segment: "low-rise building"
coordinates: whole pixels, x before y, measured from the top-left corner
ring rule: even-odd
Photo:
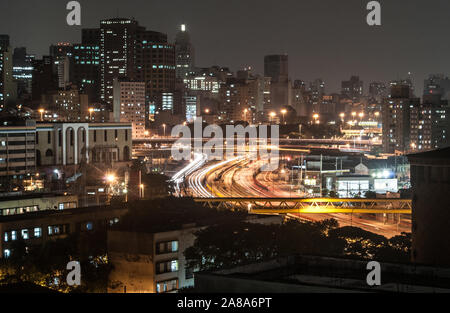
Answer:
[[[109,230],[107,246],[108,258],[114,267],[109,277],[108,292],[124,293],[128,292],[145,293],[160,293],[175,292],[179,289],[194,286],[194,272],[186,267],[186,259],[184,255],[185,250],[193,245],[196,237],[195,233],[203,228],[218,222],[218,216],[209,219],[208,224],[203,222],[184,224],[180,221],[176,222],[176,218],[174,215],[170,225],[149,225],[144,232],[134,229]],[[246,221],[251,223],[280,224],[284,218],[277,216],[250,216]]]
[[[0,198],[0,216],[14,215],[47,210],[60,210],[76,208],[78,207],[78,195],[51,194],[35,193],[31,193],[29,194],[21,194],[2,196]]]
[[[119,220],[129,209],[122,207],[117,208],[106,206],[101,207],[77,208],[62,210],[50,210],[20,214],[9,216],[0,216],[0,233],[1,237],[0,244],[1,257],[8,257],[11,253],[12,244],[17,240],[24,240],[26,245],[35,245],[42,244],[46,241],[66,237],[70,234],[78,232],[89,232],[100,228],[104,229],[118,222]]]
[[[414,262],[425,264],[429,264],[441,266],[450,266],[450,246],[447,244],[450,240],[450,232],[449,227],[450,213],[448,201],[448,194],[450,191],[450,148],[447,148],[438,150],[408,155],[411,166],[412,202],[412,257]]]
[[[131,131],[132,127],[130,123],[40,123],[36,125],[36,162],[38,166],[43,166],[80,164],[81,162],[92,163],[103,163],[131,161],[132,137]]]

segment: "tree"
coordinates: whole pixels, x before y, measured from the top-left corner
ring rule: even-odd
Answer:
[[[388,244],[388,240],[384,236],[369,232],[357,227],[347,226],[339,228],[331,229],[328,234],[330,238],[336,238],[343,239],[348,243],[344,251],[346,255],[354,256],[365,259],[369,258],[373,258],[376,254],[378,249]]]

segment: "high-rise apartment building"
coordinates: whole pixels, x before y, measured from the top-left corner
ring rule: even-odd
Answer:
[[[145,82],[146,86],[146,101],[149,105],[153,105],[156,111],[162,111],[162,94],[174,92],[175,88],[175,46],[167,42],[167,35],[162,33],[141,29],[137,34],[137,48],[136,57],[137,67],[136,80]]]
[[[53,69],[53,60],[51,56],[43,56],[43,59],[36,59],[32,61],[33,70],[32,77],[32,100],[36,107],[39,106],[41,100],[41,96],[49,92],[57,89],[57,80],[54,74]]]
[[[386,153],[404,152],[409,151],[411,142],[411,111],[420,106],[420,98],[413,98],[410,85],[397,84],[395,85],[391,85],[391,90],[390,97],[384,100],[382,111],[383,127],[383,148]]]
[[[111,106],[113,102],[113,82],[115,78],[122,77],[127,77],[131,79],[135,78],[136,44],[136,34],[138,27],[138,23],[134,20],[123,18],[115,18],[111,19],[103,20],[100,23],[100,72],[101,76],[100,87],[100,98]]]
[[[114,79],[114,98],[113,113],[115,122],[123,122],[132,124],[132,138],[143,138],[145,135],[145,121],[146,117],[145,110],[145,83],[134,81],[127,79],[119,79]]]
[[[424,96],[439,96],[440,98],[450,100],[450,78],[447,77],[442,74],[431,74],[424,82]]]
[[[32,82],[33,68],[32,63],[36,56],[27,54],[26,48],[24,47],[14,48],[13,61],[13,76],[17,83],[18,93],[18,97],[21,97],[26,94],[31,96],[32,90]]]
[[[410,150],[414,151],[421,150],[429,150],[447,147],[450,145],[450,120],[449,116],[450,112],[450,107],[448,106],[447,101],[443,101],[439,104],[429,103],[424,100],[424,102],[418,106],[411,108],[411,135]]]
[[[359,102],[361,98],[363,95],[363,83],[359,78],[359,76],[351,76],[350,80],[346,81],[342,81],[341,86],[341,95],[355,102]]]
[[[100,46],[97,44],[85,44],[74,44],[73,57],[73,83],[79,87],[80,91],[88,95],[91,102],[98,102],[100,98]]]
[[[186,25],[182,24],[179,31],[176,36],[175,42],[176,66],[176,77],[183,80],[188,74],[194,70],[195,64],[195,51],[190,39],[190,34],[186,29]]]
[[[272,78],[270,83],[271,89],[270,93],[271,97],[270,106],[268,106],[267,110],[274,111],[279,111],[283,107],[292,105],[291,100],[291,83],[289,79],[288,68],[288,55],[269,55],[264,57],[264,76]]]
[[[0,47],[0,110],[2,110],[6,105],[15,101],[17,97],[17,85],[13,77],[13,55],[10,47],[2,45]]]

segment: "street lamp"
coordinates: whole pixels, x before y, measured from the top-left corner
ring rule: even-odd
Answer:
[[[166,124],[162,124],[164,133],[164,138],[166,135]]]
[[[142,184],[139,185],[140,193],[140,197],[143,198],[144,198],[144,185]]]
[[[281,112],[283,116],[283,123],[286,124],[285,119],[285,115],[287,112],[287,110],[286,109],[282,109]]]
[[[361,120],[364,116],[364,113],[362,112],[361,113],[360,111],[359,116]]]
[[[270,112],[269,115],[271,124],[273,122],[273,118],[277,115],[276,114],[275,112]]]
[[[92,118],[92,114],[94,111],[94,109],[92,108],[90,108],[88,109],[89,113],[89,119],[91,122]]]
[[[105,178],[108,183],[111,184],[115,182],[116,180],[116,176],[112,173],[108,173]]]
[[[345,113],[340,113],[341,120],[344,121]]]
[[[248,110],[246,107],[243,111],[244,115],[244,121],[247,121],[247,114]]]
[[[39,112],[41,117],[41,121],[43,121],[43,113],[46,111],[43,109],[39,109]]]
[[[318,118],[319,120],[319,114],[315,113],[314,115],[313,113],[313,118],[315,123],[318,124],[319,124]]]

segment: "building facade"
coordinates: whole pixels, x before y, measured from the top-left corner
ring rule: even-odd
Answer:
[[[132,124],[132,139],[143,138],[145,137],[145,121],[146,117],[145,110],[145,83],[133,81],[126,79],[114,79],[114,98],[113,113],[115,122],[130,123]]]
[[[76,165],[82,162],[91,163],[102,163],[125,162],[131,160],[132,138],[131,132],[132,128],[131,123],[43,123],[37,125],[35,130],[36,134],[36,162],[38,166],[69,165]]]
[[[194,70],[195,64],[195,53],[193,45],[191,44],[190,35],[186,29],[186,25],[182,24],[179,31],[176,36],[175,42],[176,64],[176,78],[183,80],[188,74]]]

